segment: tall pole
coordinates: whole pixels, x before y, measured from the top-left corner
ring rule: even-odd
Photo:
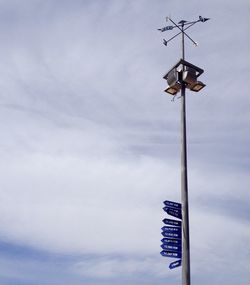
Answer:
[[[185,92],[186,90],[185,83],[182,79],[181,84],[181,190],[182,212],[182,285],[190,285],[190,251],[189,228],[189,217],[188,196],[188,186],[187,163],[187,153],[186,130],[186,103]],[[182,59],[185,60],[184,31],[184,23],[182,23]],[[184,72],[184,65],[182,69]]]
[[[176,263],[170,264],[170,270],[182,264],[182,285],[191,285],[190,270],[190,251],[189,218],[188,193],[188,184],[187,161],[187,150],[186,127],[186,86],[192,91],[199,92],[206,85],[196,79],[203,73],[202,69],[192,64],[185,61],[185,44],[184,40],[186,36],[191,42],[197,46],[197,44],[185,31],[198,22],[206,22],[211,18],[205,18],[200,15],[197,21],[188,21],[182,20],[177,24],[169,17],[166,18],[167,22],[169,19],[172,25],[157,29],[162,32],[169,31],[176,28],[180,31],[167,40],[163,39],[163,43],[166,47],[169,42],[181,34],[182,38],[182,43],[181,47],[182,51],[182,58],[163,78],[168,81],[169,87],[164,91],[175,96],[181,89],[181,187],[182,221],[182,259]],[[192,70],[192,76],[188,79],[189,68]],[[174,256],[167,255],[167,251],[163,252],[163,256]],[[186,74],[184,79],[184,70]],[[180,71],[179,67],[182,67]],[[188,69],[185,70],[186,66]]]

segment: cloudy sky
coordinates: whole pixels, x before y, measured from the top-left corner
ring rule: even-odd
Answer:
[[[199,93],[187,93],[187,115],[192,284],[248,285],[250,278],[250,177],[250,133],[250,98],[248,89],[250,56],[249,51],[250,42],[249,1],[147,0],[0,0],[0,174],[0,284],[5,285],[112,285],[181,284],[181,269],[169,270],[168,265],[172,261],[159,255],[160,247],[162,220],[166,216],[162,209],[164,200],[180,201],[180,100],[171,101],[171,97],[163,92],[167,84],[162,77],[181,57],[180,38],[176,38],[166,48],[161,41],[173,36],[173,31],[162,33],[156,30],[166,25],[165,17],[170,16],[176,21],[198,19],[199,15],[212,18],[209,22],[196,24],[188,33],[199,44],[196,48],[187,38],[186,45],[186,59],[206,70],[200,79],[208,85]]]

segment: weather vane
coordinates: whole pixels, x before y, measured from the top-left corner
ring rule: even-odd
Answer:
[[[168,31],[177,28],[181,31],[179,32],[169,39],[167,40],[163,39],[163,43],[166,47],[167,46],[169,42],[182,33],[196,46],[198,45],[185,31],[195,24],[199,22],[205,22],[209,20],[211,18],[204,18],[201,16],[199,16],[199,19],[195,21],[188,21],[182,20],[176,24],[170,17],[166,17],[166,21],[170,20],[169,21],[173,24],[165,27],[157,29],[162,32]]]

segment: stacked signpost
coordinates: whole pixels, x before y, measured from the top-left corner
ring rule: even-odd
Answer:
[[[180,220],[173,219],[169,219],[167,218],[163,219],[163,223],[165,224],[162,228],[162,234],[164,238],[160,241],[162,241],[162,245],[161,246],[163,250],[161,251],[161,255],[165,257],[176,258],[178,258],[178,260],[171,263],[170,262],[169,268],[172,269],[181,266],[182,250],[182,211],[181,204],[179,203],[174,202],[170,201],[164,201],[165,208],[164,206],[163,210],[166,212],[171,216],[175,217],[176,218]]]

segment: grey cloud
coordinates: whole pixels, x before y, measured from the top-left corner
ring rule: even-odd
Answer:
[[[249,60],[248,49],[248,1],[238,1],[237,4],[211,1],[200,6],[200,2],[166,1],[78,1],[1,1],[0,33],[2,41],[0,47],[0,70],[1,102],[0,123],[2,137],[0,147],[2,165],[1,170],[1,228],[5,238],[51,251],[111,254],[115,253],[136,255],[151,254],[159,249],[162,210],[161,205],[163,199],[179,200],[179,134],[180,108],[178,99],[173,102],[163,91],[167,83],[161,77],[180,57],[179,39],[167,48],[160,43],[167,33],[157,33],[157,28],[166,24],[164,17],[170,14],[175,19],[194,19],[200,15],[212,17],[206,24],[197,25],[189,34],[201,44],[196,48],[186,41],[187,60],[205,69],[202,79],[207,85],[202,94],[189,93],[187,98],[190,200],[193,206],[193,219],[197,219],[201,228],[194,226],[194,266],[199,272],[201,263],[209,267],[209,260],[203,262],[202,254],[221,264],[221,270],[226,272],[226,266],[233,267],[232,255],[238,253],[235,248],[229,258],[221,257],[241,236],[237,233],[233,234],[229,244],[224,244],[220,253],[211,250],[214,245],[226,238],[231,225],[244,232],[244,246],[248,237],[245,215],[248,216],[248,204],[244,202],[247,195],[249,164],[249,127],[248,64]],[[214,225],[220,229],[212,244],[204,234],[201,238],[208,242],[208,247],[201,245],[199,232],[207,233]],[[234,272],[237,276],[245,285],[246,275],[237,266]],[[100,217],[104,219],[99,228],[106,233],[100,238],[94,225],[98,224]],[[116,230],[126,230],[126,235],[119,234],[120,242],[114,240]],[[212,274],[209,270],[197,276],[203,281]],[[248,258],[240,248],[242,264],[247,263]],[[214,265],[210,270],[219,273]],[[239,206],[231,206],[236,199]],[[231,207],[236,214],[232,218]],[[199,245],[203,249],[199,256]]]

